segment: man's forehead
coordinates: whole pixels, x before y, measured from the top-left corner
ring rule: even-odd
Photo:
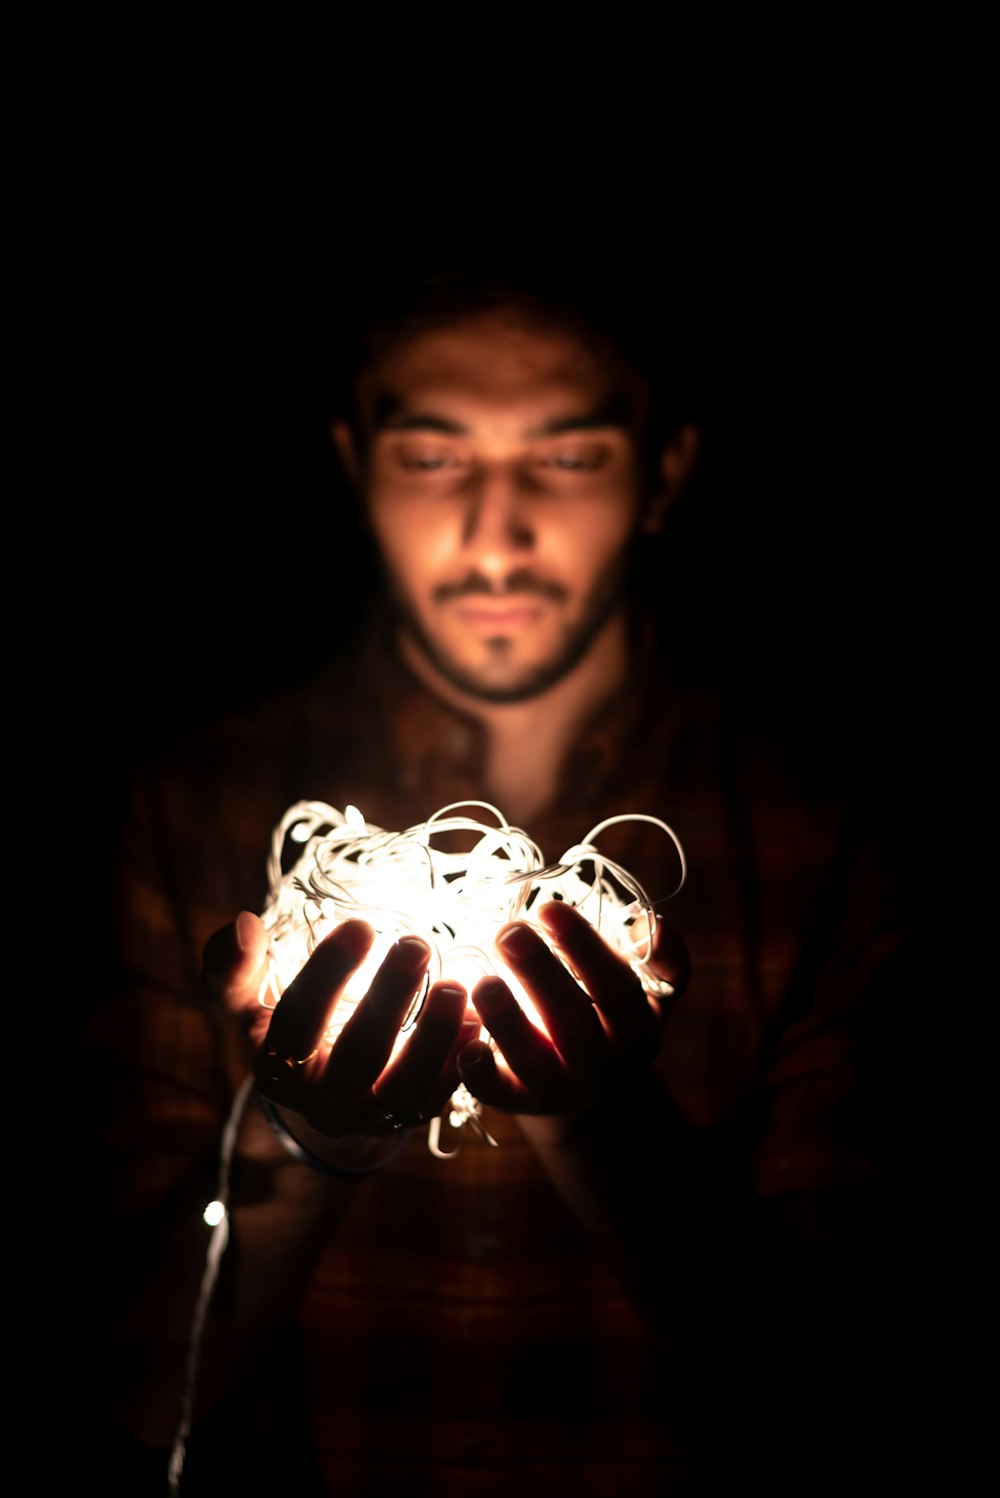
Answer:
[[[412,405],[388,388],[376,393],[371,419],[373,432],[436,432],[444,435],[461,436],[473,435],[480,425],[507,425],[516,428],[518,436],[531,440],[590,430],[613,428],[631,429],[635,422],[635,405],[624,392],[617,392],[595,405],[588,405],[585,401],[553,402],[550,409],[544,404],[515,405],[509,408],[498,404],[442,400],[436,404],[432,397]]]
[[[424,417],[463,424],[485,411],[505,412],[529,424],[633,425],[638,415],[640,382],[613,351],[575,329],[498,311],[412,334],[392,346],[358,378],[358,400],[362,418],[369,431],[415,424]]]

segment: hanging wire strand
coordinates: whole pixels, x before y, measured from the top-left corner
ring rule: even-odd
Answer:
[[[210,1206],[219,1209],[213,1221],[201,1283],[190,1330],[179,1419],[168,1463],[168,1486],[171,1496],[180,1494],[180,1483],[192,1421],[194,1398],[205,1326],[222,1259],[229,1237],[229,1202],[231,1165],[239,1127],[254,1081],[252,1075],[247,1077],[235,1095],[221,1139],[216,1199]]]

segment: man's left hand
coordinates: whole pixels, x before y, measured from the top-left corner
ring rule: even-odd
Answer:
[[[543,905],[538,914],[559,957],[536,930],[523,923],[512,923],[498,934],[497,945],[504,962],[527,992],[549,1034],[543,1033],[526,1015],[502,977],[482,978],[471,997],[501,1055],[497,1056],[482,1040],[463,1047],[458,1068],[467,1087],[484,1105],[524,1115],[579,1113],[602,1100],[612,1075],[633,1066],[646,1067],[659,1050],[662,1019],[660,1001],[648,995],[627,960],[611,948],[583,916],[563,902]],[[679,993],[688,979],[688,955],[679,937],[660,928],[653,961],[657,972]]]

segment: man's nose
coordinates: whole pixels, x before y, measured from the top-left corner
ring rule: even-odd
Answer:
[[[463,548],[475,558],[477,566],[488,575],[503,576],[509,570],[511,559],[522,559],[536,544],[530,493],[524,477],[507,465],[485,465],[474,477],[469,486],[463,526]]]

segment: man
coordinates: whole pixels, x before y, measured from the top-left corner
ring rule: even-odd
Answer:
[[[142,1446],[163,1451],[174,1437],[206,1234],[195,1208],[212,1194],[214,1150],[227,1099],[252,1068],[260,1097],[243,1112],[232,1170],[231,1239],[205,1331],[195,1402],[206,1433],[193,1441],[188,1482],[288,1480],[335,1492],[537,1493],[570,1483],[577,1492],[647,1494],[725,1483],[736,1469],[817,1492],[840,1468],[816,1440],[853,1444],[854,1402],[833,1422],[823,1404],[843,1369],[835,1333],[853,1288],[842,1272],[871,1163],[858,1127],[854,1014],[896,945],[877,864],[841,806],[804,803],[769,749],[730,731],[714,703],[671,682],[626,591],[632,549],[662,527],[698,456],[695,427],[661,424],[655,389],[620,329],[533,284],[462,275],[428,280],[407,308],[372,324],[352,395],[332,434],[380,552],[390,607],[349,674],[340,666],[313,685],[192,739],[140,784],[126,850],[121,949],[130,976],[113,1046],[144,1070],[128,1117],[150,1142],[121,1192],[129,1212],[164,1213],[119,1333],[126,1371],[117,1416]],[[368,925],[348,921],[321,945],[269,1020],[257,1002],[266,943],[257,912],[267,839],[285,806],[302,797],[358,806],[373,824],[402,829],[454,801],[488,799],[554,858],[605,817],[637,810],[676,826],[693,869],[689,887],[669,910],[686,941],[661,924],[654,961],[679,998],[661,1006],[578,913],[555,903],[497,932],[498,973],[473,987],[434,983],[407,1044],[393,1055],[396,1034],[429,965],[426,943],[398,942],[332,1050],[322,1037],[332,1005],[371,945]],[[443,1163],[395,1131],[437,1114],[460,1078],[483,1106],[497,1149],[474,1137]],[[673,856],[646,823],[609,833],[608,848],[661,904],[677,882]],[[503,973],[523,983],[545,1025],[529,1023]],[[214,1004],[198,999],[197,955],[204,943]],[[261,1448],[250,1450],[246,1409],[253,1409]]]

